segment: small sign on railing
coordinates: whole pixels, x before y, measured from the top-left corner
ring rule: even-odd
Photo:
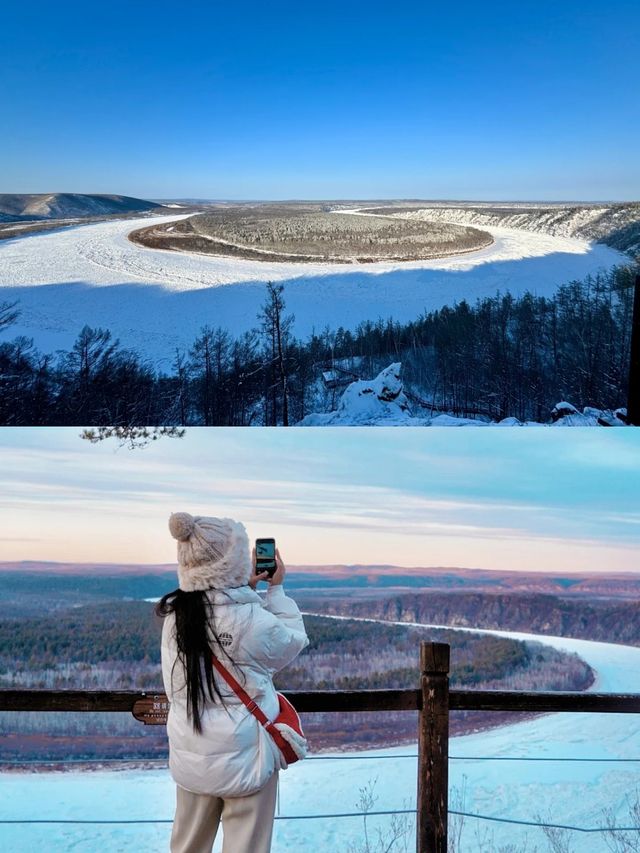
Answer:
[[[162,725],[166,724],[170,704],[166,696],[162,694],[154,694],[136,701],[132,709],[132,713],[136,720],[143,722],[146,725]]]

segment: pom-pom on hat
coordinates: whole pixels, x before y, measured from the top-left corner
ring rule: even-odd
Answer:
[[[169,519],[169,530],[177,542],[179,588],[186,592],[198,591],[214,588],[219,590],[247,585],[252,571],[248,537],[243,524],[232,519],[194,516],[182,512],[172,514]]]

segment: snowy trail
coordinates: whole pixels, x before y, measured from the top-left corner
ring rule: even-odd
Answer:
[[[625,797],[640,783],[640,763],[610,764],[452,760],[449,768],[452,789],[460,789],[466,776],[466,811],[513,818],[534,819],[537,813],[561,823],[589,826],[602,825],[601,807],[612,806],[622,819],[625,813]],[[122,771],[5,774],[0,781],[0,817],[172,818],[175,790],[166,770]],[[309,760],[281,774],[280,814],[287,815],[354,811],[359,788],[376,779],[377,810],[414,807],[416,760],[416,745],[350,754],[351,760]],[[546,716],[490,731],[451,739],[450,756],[521,756],[525,757],[640,758],[640,721],[633,715],[563,714]],[[2,826],[5,848],[19,851],[37,849],[113,853],[134,847],[147,853],[168,849],[169,824],[124,826]],[[640,692],[640,648],[511,632],[481,631],[519,639],[534,640],[564,651],[577,653],[597,671],[596,690],[607,692]],[[362,836],[362,821],[358,817],[332,820],[277,821],[272,853],[304,853],[316,850],[346,851],[349,844]],[[547,849],[541,831],[468,820],[463,832],[463,853],[476,853],[479,847],[475,829],[495,829],[495,845],[523,841],[527,837],[541,852]],[[573,853],[604,853],[608,849],[600,836],[572,833]],[[370,818],[369,829],[387,825],[388,818]]]
[[[601,244],[511,229],[486,227],[495,239],[493,245],[473,253],[429,261],[365,264],[302,264],[261,262],[148,249],[133,244],[126,236],[132,231],[150,224],[177,221],[186,217],[173,216],[104,222],[0,242],[0,300],[19,300],[22,313],[20,324],[9,332],[33,336],[38,346],[47,351],[70,346],[83,324],[109,328],[127,346],[137,347],[144,340],[144,354],[154,359],[173,358],[175,347],[188,347],[203,324],[220,325],[237,334],[254,327],[267,280],[285,283],[288,309],[296,315],[295,329],[299,335],[340,325],[352,328],[363,320],[389,316],[404,322],[422,313],[465,298],[470,300],[508,290],[516,295],[528,289],[541,295],[551,295],[559,284],[629,260],[625,256]]]

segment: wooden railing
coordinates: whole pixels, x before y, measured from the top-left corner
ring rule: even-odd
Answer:
[[[447,853],[449,716],[451,711],[490,711],[539,713],[572,712],[640,713],[640,694],[601,694],[589,692],[546,692],[449,690],[450,648],[447,644],[420,642],[420,686],[414,690],[302,691],[285,693],[301,713],[319,713],[394,711],[419,711],[416,853]],[[168,707],[167,695],[133,691],[19,690],[0,690],[0,711],[58,711],[128,712],[145,724],[165,724]]]

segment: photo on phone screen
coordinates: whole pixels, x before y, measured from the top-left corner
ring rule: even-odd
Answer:
[[[276,548],[275,543],[275,539],[271,538],[256,539],[256,573],[258,574],[267,571],[271,577],[275,573],[276,567],[275,554]]]

